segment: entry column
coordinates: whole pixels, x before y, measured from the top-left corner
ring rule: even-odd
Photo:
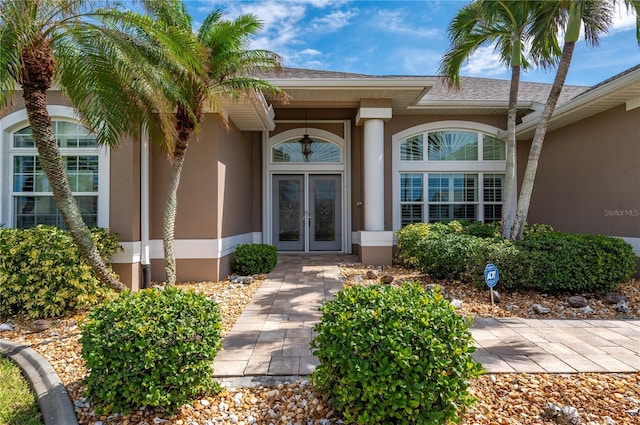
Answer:
[[[385,231],[384,215],[385,211],[384,198],[384,185],[385,181],[384,168],[384,121],[392,117],[391,101],[387,99],[362,99],[355,124],[364,126],[364,204],[364,230],[359,231],[360,259],[364,264],[377,265],[391,265],[392,259],[393,231]]]

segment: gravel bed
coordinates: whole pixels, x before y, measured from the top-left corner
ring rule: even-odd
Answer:
[[[82,380],[86,372],[80,353],[78,322],[85,314],[79,313],[70,317],[51,321],[51,327],[43,332],[34,331],[31,323],[14,318],[0,318],[0,323],[9,322],[14,330],[0,332],[0,337],[29,345],[50,362],[62,380],[74,402],[80,425],[132,425],[173,424],[177,425],[264,424],[328,425],[343,423],[328,401],[306,379],[277,385],[258,387],[226,388],[219,394],[203,396],[189,405],[185,405],[174,416],[158,410],[144,408],[127,415],[95,416],[92,404],[81,396],[84,388]],[[462,423],[467,425],[520,424],[552,424],[558,421],[541,417],[546,404],[553,403],[560,408],[567,406],[575,409],[583,425],[640,424],[640,373],[632,374],[587,374],[565,375],[530,374],[502,374],[482,376],[472,384],[472,391],[480,401],[464,417]],[[492,306],[486,292],[458,282],[442,284],[454,299],[463,300],[458,312],[475,317],[535,317],[530,305],[537,303],[547,306],[551,311],[544,318],[581,318],[580,313],[568,307],[565,297],[554,297],[531,293],[523,294],[503,294],[503,303]],[[196,283],[184,285],[206,294],[217,301],[220,306],[225,330],[229,330],[265,277],[257,275],[251,284],[238,284],[227,281],[218,283]],[[373,269],[348,264],[341,269],[347,285],[373,283],[377,279],[366,279],[366,272]],[[640,292],[638,282],[632,281],[617,289],[627,297],[630,308],[636,312],[640,306]],[[388,274],[394,276],[395,281],[414,280],[431,283],[426,276],[398,268],[387,268],[379,275]],[[595,312],[589,318],[613,319],[621,316],[603,304],[599,305],[599,298],[586,296]]]

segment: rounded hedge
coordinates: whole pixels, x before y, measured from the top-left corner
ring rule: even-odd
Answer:
[[[238,273],[244,275],[251,275],[255,274],[268,273],[274,269],[277,263],[277,251],[275,246],[266,244],[254,244],[242,244],[237,246],[234,253],[233,269]]]
[[[50,226],[39,225],[28,229],[0,228],[0,316],[19,314],[31,319],[59,317],[75,310],[88,308],[113,296],[113,291],[101,284],[90,265],[80,253],[69,232]],[[120,249],[118,236],[103,229],[95,228],[91,229],[93,240],[102,256],[107,260]]]
[[[125,413],[142,406],[162,407],[172,412],[200,392],[214,390],[218,386],[213,379],[213,361],[221,345],[222,321],[218,305],[202,295],[170,286],[165,289],[152,289],[135,292],[122,292],[118,298],[91,311],[81,325],[82,354],[89,372],[85,379],[87,386],[87,396],[98,404],[99,411]]]
[[[401,286],[379,285],[350,287],[338,293],[335,299],[323,305],[321,322],[315,326],[316,336],[312,342],[313,349],[320,362],[312,376],[313,383],[327,394],[335,408],[341,412],[348,423],[369,424],[391,423],[396,424],[445,424],[459,421],[462,413],[476,401],[468,392],[469,381],[481,373],[480,365],[472,359],[471,354],[475,350],[468,328],[470,320],[459,316],[438,291],[425,291],[416,283],[406,283]]]

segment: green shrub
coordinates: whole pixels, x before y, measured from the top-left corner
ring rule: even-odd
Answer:
[[[58,317],[75,310],[87,308],[96,304],[113,295],[112,291],[101,284],[90,266],[80,253],[68,232],[51,226],[40,226],[26,229],[0,228],[0,316],[4,315],[21,314],[29,318]],[[120,249],[117,235],[102,229],[92,229],[93,239],[104,258],[108,259]]]
[[[267,273],[273,270],[277,263],[277,252],[275,246],[266,244],[245,244],[237,246],[234,255],[233,267],[236,272],[243,275],[250,275],[263,273]]]
[[[420,248],[421,243],[429,234],[431,230],[431,225],[427,223],[418,223],[408,225],[399,230],[395,234],[396,236],[398,249],[396,257],[396,261],[400,264],[410,268],[419,266]]]
[[[423,224],[408,226],[397,232],[398,244],[397,262],[404,266],[417,268],[437,279],[459,279],[466,282],[472,282],[480,287],[484,286],[484,269],[487,263],[494,263],[498,268],[500,275],[499,285],[508,289],[533,289],[546,292],[565,292],[582,293],[603,292],[631,279],[635,271],[636,257],[630,245],[618,238],[595,235],[585,235],[556,232],[548,225],[528,225],[522,241],[509,241],[499,237],[490,237],[489,227],[494,225],[460,224],[462,232],[452,222],[447,224]]]
[[[320,362],[312,377],[314,384],[330,398],[334,407],[342,413],[348,423],[367,424],[444,424],[459,421],[461,414],[475,401],[468,391],[469,381],[481,373],[480,366],[469,355],[475,350],[468,328],[469,320],[459,316],[438,291],[425,292],[417,283],[407,283],[400,287],[385,285],[359,286],[350,287],[338,293],[335,299],[323,305],[321,322],[315,326],[316,336],[311,345]]]
[[[519,249],[527,255],[523,257],[532,273],[528,276],[530,280],[529,285],[541,291],[550,292],[571,292],[575,293],[594,292],[604,292],[613,288],[620,283],[630,280],[635,272],[636,257],[631,246],[622,239],[598,235],[573,234],[560,232],[547,231],[530,235],[518,242]]]
[[[199,393],[217,388],[212,378],[212,363],[221,345],[222,324],[218,305],[204,296],[170,286],[165,289],[151,289],[132,293],[128,291],[121,293],[117,299],[92,310],[81,325],[82,355],[90,372],[85,379],[87,386],[87,396],[99,403],[99,410],[125,413],[135,408],[146,406],[161,407],[173,411]]]
[[[464,233],[469,235],[474,236],[485,238],[493,238],[501,236],[500,227],[498,222],[484,224],[480,222],[473,222],[464,228]]]

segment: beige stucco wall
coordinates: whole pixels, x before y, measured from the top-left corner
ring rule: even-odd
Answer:
[[[109,224],[110,230],[119,234],[121,241],[140,241],[140,235],[140,142],[139,137],[127,137],[119,145],[111,151],[110,170],[110,195]]]
[[[178,194],[178,211],[176,216],[175,239],[210,239],[219,237],[217,226],[217,148],[216,143],[219,126],[218,118],[211,114],[206,114],[199,134],[192,136],[185,157]],[[150,167],[150,239],[162,239],[163,215],[167,194],[171,164],[165,152],[158,148],[157,143],[152,143]],[[152,135],[152,139],[158,136]]]
[[[628,111],[622,105],[587,119],[549,133],[544,142],[531,201],[528,222],[549,224],[558,230],[581,233],[596,233],[615,236],[640,237],[640,109]],[[518,172],[521,179],[525,169],[530,143],[518,143]]]
[[[178,210],[176,218],[175,239],[191,239],[220,240],[261,230],[261,138],[259,132],[240,132],[230,120],[226,127],[217,115],[206,114],[199,134],[192,136],[185,158],[178,194]],[[169,180],[170,164],[164,151],[154,147],[151,160],[151,222],[150,239],[162,240],[163,216]],[[230,274],[230,255],[218,259],[218,252],[200,253],[211,258],[197,259],[177,258],[177,277],[179,281],[206,280],[216,280]],[[164,280],[164,261],[155,258],[152,263],[152,280]]]
[[[219,180],[218,195],[218,208],[220,216],[220,233],[222,237],[227,237],[256,231],[260,231],[261,223],[261,151],[261,143],[260,134],[251,132],[242,133],[231,123],[230,129],[219,131],[219,139],[218,176]]]

